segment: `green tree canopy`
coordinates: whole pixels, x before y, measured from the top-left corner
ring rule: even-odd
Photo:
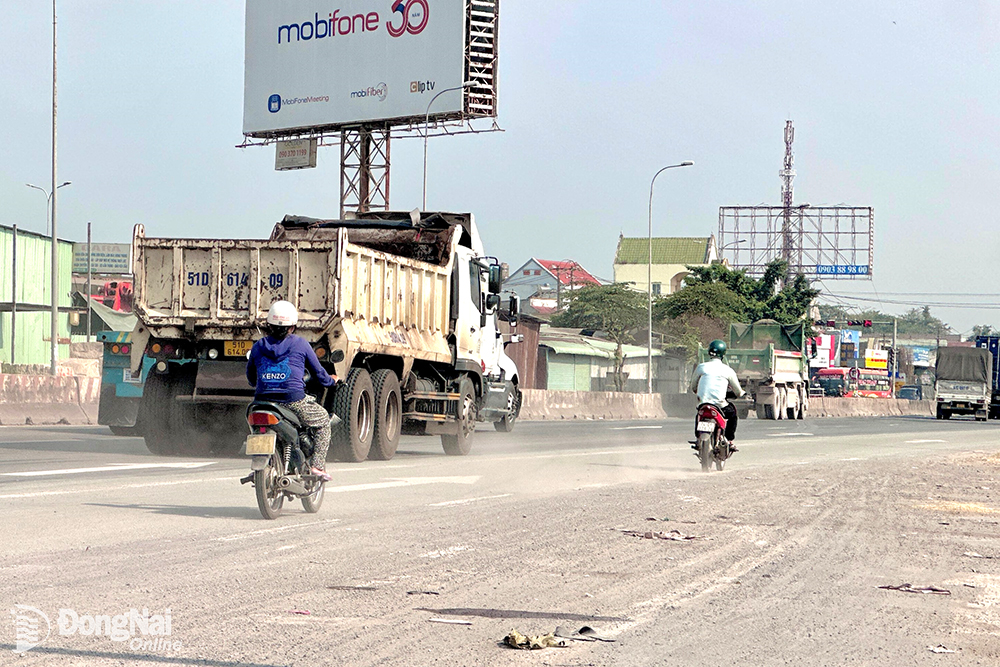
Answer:
[[[601,330],[605,332],[610,340],[616,343],[614,379],[618,391],[624,390],[623,366],[624,362],[623,345],[632,341],[632,331],[645,325],[647,316],[647,295],[629,288],[626,284],[616,283],[611,285],[595,286],[587,286],[573,292],[566,310],[553,316],[552,326]]]

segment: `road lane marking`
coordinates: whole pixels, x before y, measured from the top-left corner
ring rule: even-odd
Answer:
[[[257,536],[277,533],[304,528],[311,528],[323,525],[341,522],[340,519],[328,519],[319,521],[309,522],[253,531],[215,538],[218,541],[235,541],[252,538]]]
[[[802,432],[800,433],[779,433],[765,434],[769,437],[786,437],[809,436],[813,436],[813,433],[808,433]]]
[[[448,501],[430,504],[429,507],[441,507],[459,505],[475,502],[482,500],[496,499],[508,497],[514,495],[509,493],[507,494],[503,494],[490,496]]]
[[[109,491],[135,489],[196,483],[212,483],[230,481],[238,481],[236,476],[226,477],[172,481],[114,486],[108,487],[90,487],[81,489],[54,491],[30,492],[0,495],[0,499],[19,499],[83,493],[99,494]]]
[[[915,440],[905,441],[905,444],[913,444],[934,443],[945,443],[948,441],[937,439],[919,439]]]
[[[3,476],[22,477],[65,475],[98,472],[107,472],[165,468],[180,469],[191,469],[204,467],[215,464],[215,461],[203,462],[160,463],[154,464],[115,464],[106,466],[57,470],[47,470],[22,472],[2,473]]]
[[[473,485],[479,480],[481,476],[456,476],[454,477],[421,477],[392,479],[382,482],[337,486],[326,485],[325,493],[337,493],[383,489],[443,483]]]
[[[658,426],[639,426],[617,427],[613,427],[609,429],[618,431],[621,430],[657,430],[663,428],[662,424]]]

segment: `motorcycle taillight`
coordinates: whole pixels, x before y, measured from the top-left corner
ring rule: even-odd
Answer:
[[[279,420],[278,417],[272,413],[268,412],[251,412],[246,419],[251,426],[265,426],[278,424]]]

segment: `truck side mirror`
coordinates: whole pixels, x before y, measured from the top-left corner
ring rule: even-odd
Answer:
[[[498,264],[493,264],[489,266],[489,272],[488,291],[493,294],[499,294],[502,288],[501,271],[501,266]]]
[[[519,309],[519,297],[515,295],[510,297],[509,301],[507,318],[508,322],[511,327],[516,327],[518,323]]]
[[[330,357],[331,361],[335,363],[339,363],[343,361],[345,357],[343,350],[337,349],[338,350],[333,350]]]
[[[496,309],[500,304],[501,300],[499,295],[495,293],[491,293],[486,296],[486,307],[487,311],[492,311]]]

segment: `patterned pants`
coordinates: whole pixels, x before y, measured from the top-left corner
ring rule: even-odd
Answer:
[[[330,416],[323,407],[319,405],[311,395],[299,401],[284,404],[296,414],[303,423],[316,430],[315,447],[312,459],[312,466],[321,470],[325,470],[325,461],[331,438]]]

